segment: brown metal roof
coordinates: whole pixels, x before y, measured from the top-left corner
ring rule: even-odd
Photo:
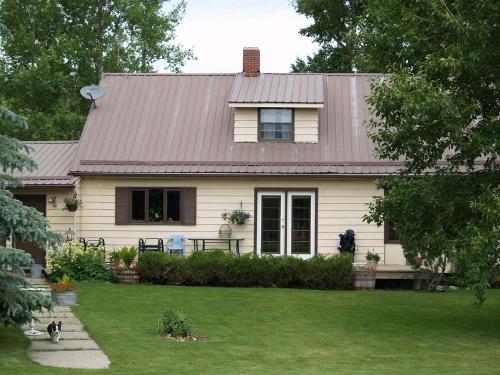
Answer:
[[[28,155],[34,159],[39,168],[31,172],[25,170],[21,172],[17,171],[13,175],[20,178],[24,186],[73,186],[76,179],[74,176],[67,175],[69,171],[78,147],[78,142],[74,141],[56,141],[52,142],[46,141],[41,142],[24,142],[34,150]]]
[[[400,164],[377,160],[373,154],[374,146],[368,137],[364,123],[369,114],[365,99],[369,92],[371,79],[380,77],[376,75],[314,75],[323,79],[324,107],[320,110],[319,144],[266,142],[262,143],[233,143],[234,114],[228,103],[233,84],[240,76],[235,74],[197,75],[105,74],[100,83],[106,90],[106,96],[97,102],[97,108],[91,109],[81,138],[77,156],[71,169],[76,174],[198,175],[202,174],[241,175],[302,175],[306,174],[323,175],[385,175],[395,171]]]
[[[247,77],[241,74],[236,76],[229,98],[229,103],[278,103],[311,104],[322,104],[324,100],[323,75],[319,74],[262,74],[256,77]]]

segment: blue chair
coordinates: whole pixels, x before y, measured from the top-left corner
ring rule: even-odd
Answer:
[[[176,251],[180,252],[182,257],[183,255],[184,257],[185,247],[184,242],[186,238],[185,237],[184,235],[176,234],[174,234],[167,239],[167,248],[169,253],[171,254]],[[168,243],[171,242],[171,244]]]

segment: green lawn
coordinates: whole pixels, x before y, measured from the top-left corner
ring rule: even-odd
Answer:
[[[79,299],[80,305],[73,310],[112,361],[111,370],[105,373],[122,374],[388,374],[500,374],[500,290],[489,291],[486,305],[478,309],[472,306],[472,294],[462,291],[435,293],[404,291],[346,292],[279,289],[246,289],[158,286],[148,285],[132,286],[105,284],[82,284]],[[19,330],[1,328],[0,333],[0,373],[5,374],[76,374],[93,372],[56,369],[39,366],[30,362],[26,354],[28,340],[23,338]],[[168,305],[182,311],[190,318],[197,333],[208,337],[207,341],[190,343],[175,342],[154,335],[157,315]]]

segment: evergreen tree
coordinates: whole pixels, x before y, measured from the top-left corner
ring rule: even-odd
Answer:
[[[44,308],[51,308],[51,301],[37,292],[28,291],[21,289],[31,286],[24,278],[24,272],[21,267],[30,265],[33,261],[30,255],[21,250],[5,246],[5,239],[14,237],[26,241],[33,241],[43,248],[57,243],[59,239],[55,234],[48,231],[49,225],[45,217],[34,208],[24,206],[20,201],[15,199],[13,194],[7,189],[20,186],[20,181],[6,172],[17,170],[33,170],[36,166],[33,160],[27,155],[29,149],[24,143],[0,133],[0,171],[4,172],[0,174],[0,321],[5,325],[20,325],[30,322],[34,311],[40,311]],[[4,120],[10,126],[19,126],[23,127],[27,125],[26,119],[0,106],[0,120]]]

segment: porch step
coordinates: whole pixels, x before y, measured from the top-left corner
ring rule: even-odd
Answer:
[[[55,351],[74,350],[78,350],[99,349],[99,346],[92,340],[82,340],[77,339],[73,340],[65,340],[61,341],[57,344],[47,340],[43,341],[32,341],[30,349],[32,351]]]
[[[60,340],[88,340],[91,338],[90,337],[88,333],[84,331],[66,331],[64,329],[60,336]],[[35,336],[27,336],[33,341],[50,341],[50,335],[46,331],[43,335]]]

